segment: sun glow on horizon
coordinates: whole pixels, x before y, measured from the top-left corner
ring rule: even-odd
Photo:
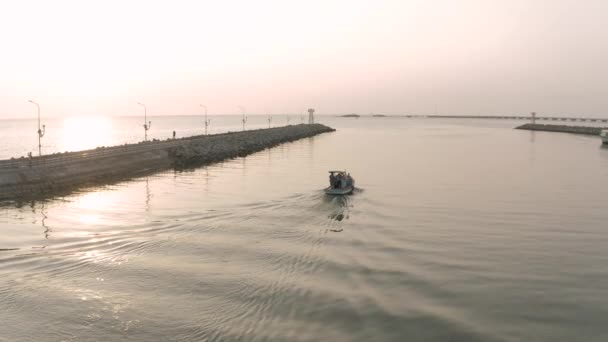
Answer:
[[[112,126],[109,118],[96,116],[90,117],[86,115],[81,117],[71,117],[63,119],[63,132],[62,151],[77,151],[95,148],[101,146],[109,146],[113,144],[112,137]]]

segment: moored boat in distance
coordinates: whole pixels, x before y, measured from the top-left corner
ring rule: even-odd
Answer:
[[[330,181],[330,186],[324,190],[326,194],[331,195],[346,195],[351,194],[354,190],[355,182],[354,178],[350,176],[350,174],[345,171],[329,171],[330,175],[329,177]]]
[[[600,135],[602,139],[603,143],[604,144],[608,144],[608,129],[605,129],[601,131]]]

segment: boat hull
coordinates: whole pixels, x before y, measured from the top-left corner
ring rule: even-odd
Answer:
[[[324,190],[327,195],[339,195],[337,196],[344,195],[348,195],[353,193],[354,187],[337,188],[333,188],[329,187]]]

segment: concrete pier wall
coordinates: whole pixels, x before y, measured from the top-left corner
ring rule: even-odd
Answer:
[[[560,125],[534,124],[529,123],[516,127],[516,129],[528,130],[541,131],[553,132],[570,133],[577,134],[592,135],[599,136],[603,128],[599,127],[574,126]]]
[[[283,143],[335,130],[320,124],[290,126],[204,136],[198,136],[166,141],[157,141],[101,148],[76,152],[52,154],[47,156],[6,160],[0,160],[0,200],[10,200],[24,198],[34,198],[43,195],[69,191],[89,185],[96,185],[123,180],[140,175],[171,168],[181,168],[206,164],[249,154]]]

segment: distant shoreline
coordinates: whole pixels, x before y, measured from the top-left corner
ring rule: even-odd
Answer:
[[[396,115],[370,114],[371,115],[349,114],[343,115],[336,115],[336,117],[349,118],[358,118],[389,117],[393,118],[397,117],[402,118],[417,118],[422,119],[426,118],[431,119],[484,119],[507,120],[526,120],[531,121],[533,117],[527,116],[503,116],[495,115],[497,116],[453,115],[408,115],[410,114]],[[608,123],[608,118],[570,117],[537,116],[536,121],[560,121],[564,122],[568,121],[573,122],[603,122]]]
[[[439,115],[398,114],[370,114],[366,115],[356,114],[327,114],[315,113],[315,117],[338,117],[349,118],[372,117],[389,117],[412,118],[433,118],[456,119],[508,119],[529,120],[533,119],[529,116],[507,115]],[[608,122],[608,117],[567,117],[545,116],[538,116],[535,120],[562,121],[571,121]],[[58,120],[71,118],[90,117],[117,118],[141,118],[141,115],[122,115],[85,114],[81,115],[47,116],[42,120]],[[169,114],[163,115],[149,115],[147,116],[151,118],[190,117],[200,117],[203,115],[197,114],[185,114],[173,115]],[[298,117],[305,114],[252,114],[247,115],[255,117],[281,116]],[[0,118],[0,121],[37,120],[37,117],[7,117],[5,118]],[[241,117],[243,114],[209,114],[209,117]]]

